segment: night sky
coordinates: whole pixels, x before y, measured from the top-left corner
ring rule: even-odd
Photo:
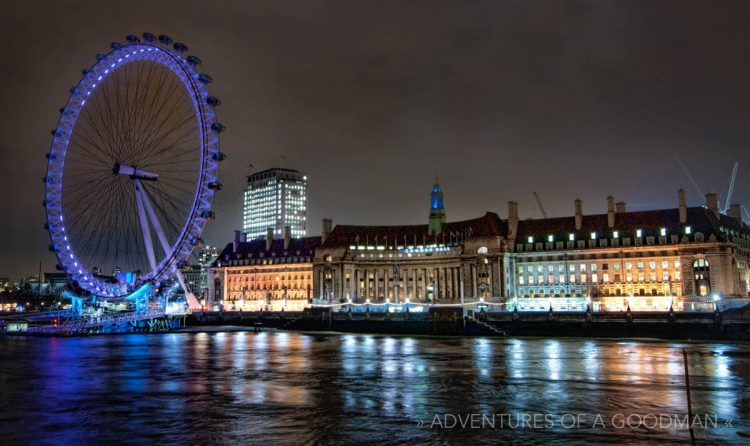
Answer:
[[[242,192],[251,163],[257,169],[281,165],[308,173],[308,233],[319,234],[321,217],[348,224],[426,224],[432,183],[437,175],[443,188],[449,221],[476,217],[489,209],[507,217],[506,201],[519,200],[521,217],[541,217],[531,192],[537,190],[551,216],[571,215],[575,198],[583,199],[585,213],[604,212],[608,193],[627,203],[630,210],[677,206],[677,188],[686,188],[690,205],[699,205],[699,197],[672,157],[680,156],[704,191],[725,195],[733,162],[741,162],[733,201],[750,204],[750,25],[750,2],[626,1],[351,1],[281,1],[78,2],[1,0],[0,9],[0,181],[3,214],[0,220],[0,278],[36,273],[38,260],[51,272],[57,260],[47,249],[42,183],[51,136],[71,86],[79,82],[81,69],[92,65],[96,53],[108,51],[110,42],[147,31],[168,34],[203,59],[202,71],[214,76],[211,92],[223,100],[218,115],[227,128],[221,144],[231,159],[222,165],[221,178],[226,186],[214,202],[217,220],[208,224],[205,239],[222,247],[241,224]]]

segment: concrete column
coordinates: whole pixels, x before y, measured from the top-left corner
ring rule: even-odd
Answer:
[[[433,296],[434,300],[440,299],[439,298],[440,285],[439,282],[439,269],[437,268],[433,268],[434,283],[433,290]]]
[[[369,270],[366,268],[364,269],[365,279],[365,300],[369,299],[370,297],[370,274]]]
[[[472,297],[476,298],[479,297],[478,290],[478,280],[477,269],[476,265],[472,264],[471,266],[472,282]]]

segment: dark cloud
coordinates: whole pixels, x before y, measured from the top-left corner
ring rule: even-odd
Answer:
[[[55,261],[46,249],[42,183],[50,134],[69,89],[96,54],[129,33],[164,32],[185,43],[204,60],[204,69],[214,77],[213,93],[222,98],[221,118],[229,130],[221,142],[231,157],[221,174],[226,187],[214,204],[219,218],[210,225],[205,238],[222,245],[240,223],[241,193],[250,162],[258,168],[284,164],[309,173],[309,231],[318,233],[322,216],[346,223],[414,223],[427,221],[429,187],[435,176],[441,178],[449,219],[469,218],[492,209],[504,216],[506,200],[519,200],[523,216],[534,216],[532,190],[538,191],[551,215],[570,214],[574,197],[583,198],[585,212],[602,212],[607,193],[628,202],[631,209],[675,206],[677,188],[693,189],[671,158],[679,154],[703,189],[724,193],[733,161],[742,162],[734,197],[747,203],[750,161],[746,148],[749,144],[750,2],[632,1],[460,1],[196,2],[25,2],[5,0],[0,7],[0,185],[5,192],[0,227],[0,276],[34,272],[39,258],[52,270]]]

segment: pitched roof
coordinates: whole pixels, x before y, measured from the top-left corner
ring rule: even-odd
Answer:
[[[229,260],[267,258],[302,257],[314,257],[315,250],[320,246],[321,237],[303,237],[299,238],[292,238],[288,247],[284,249],[284,239],[274,239],[269,250],[266,250],[266,239],[257,239],[245,242],[240,242],[235,252],[233,243],[228,243],[211,266],[216,266],[219,262],[223,262]]]
[[[747,231],[747,226],[726,215],[721,215],[721,220],[717,219],[713,212],[703,207],[689,207],[687,211],[687,224],[681,225],[679,219],[679,209],[669,209],[620,213],[615,214],[615,224],[613,229],[608,228],[607,214],[584,215],[582,219],[582,227],[580,231],[575,230],[575,216],[519,221],[517,233],[517,240],[524,241],[529,237],[546,237],[551,234],[557,240],[567,240],[568,234],[572,233],[581,236],[576,238],[589,238],[590,233],[597,232],[597,238],[607,238],[610,231],[615,230],[619,231],[622,237],[634,236],[637,229],[641,229],[644,236],[659,236],[660,228],[666,228],[668,235],[675,234],[681,234],[684,226],[690,226],[693,233],[701,232],[707,236],[714,234],[722,240],[720,227],[728,227],[736,231]]]
[[[336,226],[321,247],[326,248],[331,248],[369,243],[374,244],[385,244],[389,243],[402,244],[417,244],[435,239],[428,234],[428,224],[420,225],[378,226],[337,225]],[[437,240],[447,237],[456,236],[465,238],[480,237],[502,237],[507,231],[507,224],[501,220],[497,214],[492,212],[488,212],[483,216],[473,219],[455,222],[448,222],[444,224],[442,233],[437,236]]]

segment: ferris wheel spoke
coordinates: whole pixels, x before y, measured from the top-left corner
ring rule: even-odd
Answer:
[[[159,85],[152,96],[152,101],[145,111],[144,109],[143,128],[139,132],[139,137],[137,146],[139,150],[134,155],[140,157],[145,150],[148,140],[154,137],[155,134],[162,130],[158,125],[157,117],[162,114],[172,92],[178,88],[178,86],[174,79],[171,79],[171,74],[162,72]],[[165,93],[164,89],[166,82],[168,88]]]
[[[167,138],[174,136],[175,132],[185,125],[189,123],[194,117],[185,118],[170,127],[167,126],[169,115],[159,122],[157,127],[158,131],[153,132],[143,144],[142,149],[138,154],[147,158],[156,154],[160,154],[162,151],[156,150]],[[190,129],[185,133],[189,136]],[[171,109],[169,113],[173,112]]]
[[[107,89],[105,85],[102,89],[104,91],[102,96],[97,95],[95,100],[93,102],[96,112],[92,114],[97,118],[99,125],[96,126],[100,131],[104,133],[102,140],[107,149],[111,157],[114,153],[115,143],[111,114],[109,112],[105,113],[102,103],[107,101]]]
[[[114,152],[113,146],[110,135],[103,134],[102,127],[101,125],[95,125],[94,119],[91,115],[97,116],[95,114],[83,114],[82,121],[81,131],[87,142],[94,148],[99,150],[103,153],[106,152],[99,147],[104,147],[108,156],[107,158],[111,159]],[[90,135],[89,131],[91,128],[98,138],[98,145],[94,140],[93,135]],[[101,120],[100,116],[97,120]]]
[[[98,224],[102,221],[101,216],[103,212],[106,216],[106,211],[103,207],[104,198],[100,196],[97,198],[95,197],[88,203],[94,207],[92,212],[81,214],[88,217],[81,220],[79,241],[80,251],[79,258],[83,261],[90,260],[96,263],[99,259],[92,254],[98,251],[101,244],[102,234],[108,229]],[[115,182],[113,181],[108,184],[104,190],[108,194],[113,189]],[[99,265],[86,265],[90,267]]]
[[[139,147],[138,156],[142,155],[148,146],[150,140],[154,138],[159,132],[163,131],[163,123],[160,118],[174,111],[171,109],[177,104],[173,104],[172,107],[165,109],[170,99],[174,94],[178,88],[178,83],[171,79],[167,79],[166,75],[162,77],[161,86],[155,95],[155,99],[158,99],[159,105],[152,108],[153,112],[149,117],[147,121],[148,127],[142,134],[143,138],[139,143]],[[165,82],[169,82],[166,92],[163,88]]]
[[[71,142],[72,148],[78,147],[90,156],[95,159],[106,163],[107,162],[112,159],[112,153],[108,150],[104,150],[108,147],[104,144],[97,144],[88,134],[84,127],[80,127],[77,134],[73,138]]]

